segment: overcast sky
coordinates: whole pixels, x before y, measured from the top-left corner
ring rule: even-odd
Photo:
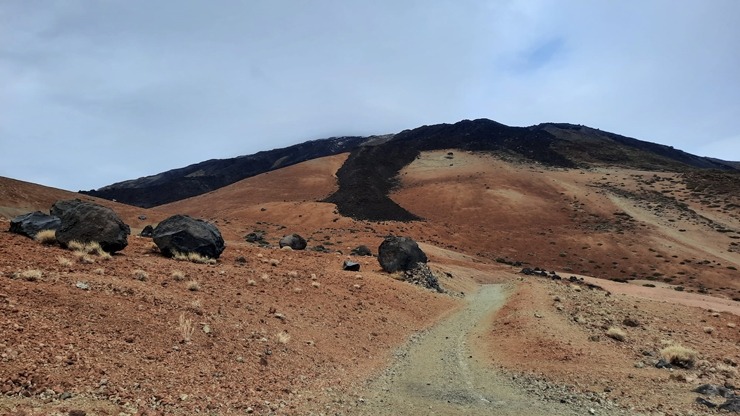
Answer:
[[[696,154],[740,161],[740,0],[627,0],[623,1],[563,0],[418,0],[351,1],[211,0],[0,0],[0,175],[70,190],[90,189],[210,159],[232,157],[331,136],[385,134],[423,125],[486,117],[509,125],[526,126],[548,121],[581,124],[641,139],[666,144]]]

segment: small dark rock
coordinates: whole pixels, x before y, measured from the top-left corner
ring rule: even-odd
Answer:
[[[39,211],[24,214],[11,219],[9,231],[29,237],[34,238],[38,232],[45,230],[57,230],[61,225],[61,219],[55,216],[47,215]]]
[[[360,245],[352,250],[351,253],[352,255],[361,256],[372,256],[372,252],[371,251],[368,247],[364,245]]]
[[[724,403],[718,406],[720,410],[725,410],[731,412],[740,413],[740,397],[737,396],[733,396],[735,397],[730,398]]]
[[[623,325],[624,325],[628,327],[639,327],[640,325],[639,321],[635,319],[628,317],[623,320]]]
[[[734,391],[730,389],[726,388],[722,386],[718,386],[710,384],[704,384],[691,391],[701,394],[709,396],[721,396],[725,398],[730,398],[735,397]]]
[[[265,239],[266,232],[261,230],[256,230],[254,231],[249,233],[244,237],[247,242],[262,245],[266,245],[268,244],[266,240]]]
[[[139,235],[142,237],[150,238],[153,236],[153,232],[154,228],[150,225],[146,225],[142,230]]]
[[[246,258],[243,256],[238,256],[235,260],[236,263],[239,264],[246,264],[247,262]]]
[[[347,260],[345,260],[343,264],[343,270],[350,271],[359,271],[360,269],[360,264],[358,263]]]
[[[669,369],[673,368],[673,365],[665,360],[664,359],[660,359],[655,365],[656,368],[663,369]]]
[[[78,410],[70,410],[68,414],[70,415],[68,416],[86,416],[86,411],[77,409]]]
[[[440,293],[445,292],[439,285],[438,280],[429,267],[424,263],[417,263],[415,267],[409,270],[404,271],[404,281],[419,285],[431,289],[435,290]]]
[[[64,392],[59,396],[60,400],[65,400],[69,399],[73,397],[71,393],[69,392]]]
[[[697,397],[695,401],[696,401],[696,403],[706,406],[710,408],[714,408],[718,405],[708,400],[701,397]]]
[[[311,246],[311,250],[318,252],[329,253],[331,252],[331,250],[322,245]]]
[[[303,250],[306,248],[307,244],[306,240],[301,236],[297,234],[291,234],[283,237],[279,242],[280,248],[287,246],[294,250]]]
[[[143,221],[147,219],[147,216],[142,214],[143,215],[139,215],[138,218],[138,219]]]

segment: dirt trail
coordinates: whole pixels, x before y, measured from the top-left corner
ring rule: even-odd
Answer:
[[[483,364],[475,358],[468,344],[469,339],[485,329],[487,318],[504,304],[506,297],[505,285],[485,285],[474,295],[470,296],[468,306],[429,330],[413,338],[409,344],[396,353],[396,361],[383,375],[372,381],[365,395],[365,403],[358,408],[359,414],[374,415],[458,415],[462,414],[491,415],[578,415],[589,414],[589,409],[558,403],[546,402],[515,387],[507,376]]]

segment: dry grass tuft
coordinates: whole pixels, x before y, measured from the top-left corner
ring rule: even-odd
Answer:
[[[67,248],[72,251],[75,252],[85,252],[85,244],[81,242],[76,240],[71,241],[67,243]]]
[[[13,276],[16,278],[31,282],[39,281],[44,274],[39,270],[34,269],[30,269],[24,271],[15,273]]]
[[[202,302],[200,299],[196,299],[191,302],[189,307],[188,308],[190,311],[198,315],[202,315],[203,313],[203,309]]]
[[[678,344],[670,345],[660,350],[661,357],[666,361],[674,365],[684,368],[692,368],[695,363],[698,356],[697,352],[689,348],[684,347]]]
[[[715,330],[715,328],[711,326],[705,326],[704,328],[703,326],[703,331],[708,334],[712,334]]]
[[[200,285],[197,281],[193,280],[190,281],[186,283],[188,284],[186,286],[188,290],[193,291],[199,291],[200,289]]]
[[[177,252],[173,252],[173,259],[180,261],[187,261],[200,264],[216,264],[216,260],[199,254],[194,252],[184,253]]]
[[[53,245],[57,243],[56,234],[55,230],[48,229],[40,231],[35,235],[34,239],[38,242],[45,245]]]
[[[270,281],[270,278],[268,274],[265,273],[260,276],[260,279],[266,282]]]
[[[252,279],[250,279],[247,281],[247,285],[252,286],[256,286],[256,281]]]
[[[67,243],[67,248],[73,251],[77,257],[81,257],[86,254],[95,255],[101,258],[101,259],[108,260],[112,258],[111,254],[103,250],[98,242],[93,242],[83,243],[79,241],[74,240]]]
[[[621,329],[617,327],[611,327],[607,330],[606,335],[609,337],[618,341],[625,341],[626,337],[626,333]]]
[[[143,270],[139,269],[132,271],[132,277],[137,280],[142,281],[144,281],[148,279],[148,273]]]
[[[312,287],[318,288],[322,285],[317,281],[312,281],[312,284],[311,282]]]
[[[731,365],[723,363],[718,363],[715,367],[718,373],[727,378],[733,378],[737,377],[738,373],[738,372],[737,368]]]
[[[185,279],[185,275],[182,271],[178,270],[174,270],[173,272],[172,270],[171,277],[176,281],[182,281]]]
[[[297,287],[293,289],[293,292],[296,293],[301,293],[303,291],[302,288]]]
[[[72,266],[73,262],[69,259],[66,258],[62,256],[58,256],[57,259],[58,263],[62,266],[64,267],[68,267]]]
[[[191,340],[194,332],[194,328],[193,323],[191,319],[186,317],[185,313],[181,313],[179,317],[179,323],[178,328],[183,342],[188,344]]]
[[[75,255],[78,259],[78,261],[84,264],[93,264],[95,263],[95,259],[88,255],[82,252],[74,252]]]
[[[287,332],[283,331],[276,335],[277,342],[281,344],[286,344],[290,341],[291,337]]]

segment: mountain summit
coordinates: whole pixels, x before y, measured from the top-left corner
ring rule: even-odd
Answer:
[[[339,173],[340,190],[326,200],[336,203],[344,214],[358,218],[412,220],[417,218],[399,207],[392,208],[383,196],[393,187],[393,179],[400,169],[412,161],[422,151],[443,149],[494,152],[504,156],[554,167],[572,168],[599,165],[612,165],[649,170],[678,171],[689,169],[709,169],[738,170],[732,163],[693,155],[671,147],[639,140],[580,125],[557,123],[546,123],[528,127],[512,127],[487,119],[477,119],[448,124],[424,126],[391,135],[362,137],[354,136],[315,140],[288,147],[227,159],[215,159],[141,178],[117,183],[81,193],[146,208],[156,206],[203,194],[253,176],[308,160],[348,152],[352,153]],[[377,216],[378,204],[382,205],[382,218]],[[362,195],[354,195],[356,189],[362,189]]]

